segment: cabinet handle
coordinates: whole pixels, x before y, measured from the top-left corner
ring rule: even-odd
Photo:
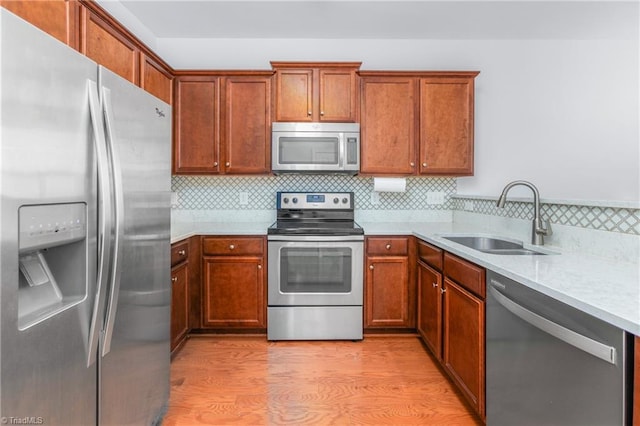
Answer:
[[[174,277],[171,278],[172,283],[176,283],[178,280],[178,278],[174,276]]]
[[[324,111],[321,111],[320,114],[322,116],[324,116]]]
[[[260,271],[262,269],[262,265],[257,265],[257,267]]]
[[[385,250],[390,250],[391,248],[391,244],[386,244],[385,248],[387,249]]]
[[[213,165],[215,167],[219,166],[218,165],[218,162],[214,162]]]
[[[445,288],[441,288],[441,290],[440,290],[443,295],[446,291],[446,289]]]
[[[435,282],[431,284],[433,285],[432,286],[435,288],[439,287],[437,286],[439,285]]]
[[[184,250],[179,250],[178,253],[179,256],[184,256],[186,255],[186,251]]]
[[[414,161],[413,163],[412,161],[410,164],[411,167],[414,167],[415,165]]]
[[[369,267],[370,270],[373,270],[374,268],[373,264],[372,266],[371,264]]]
[[[312,111],[308,111],[307,115],[308,113],[308,116],[310,116],[312,115]]]
[[[236,249],[235,248],[235,246],[236,245],[233,244],[229,245],[229,249],[232,250]]]
[[[231,166],[230,165],[230,162],[226,162],[225,165],[227,167]]]
[[[425,162],[423,162],[422,165],[422,167],[427,167],[427,163]]]

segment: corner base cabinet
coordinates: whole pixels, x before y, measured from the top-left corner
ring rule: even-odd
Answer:
[[[265,239],[261,237],[246,237],[242,236],[230,237],[203,237],[203,262],[202,327],[206,329],[215,329],[219,331],[242,330],[266,332],[266,293],[264,260],[265,252]]]
[[[418,295],[417,330],[428,348],[441,363],[445,370],[469,403],[481,418],[485,417],[485,269],[422,241],[417,241],[418,263]]]

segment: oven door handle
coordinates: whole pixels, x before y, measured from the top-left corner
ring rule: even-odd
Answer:
[[[332,236],[322,236],[300,235],[268,235],[267,241],[301,242],[341,242],[364,241],[364,235],[354,235]]]

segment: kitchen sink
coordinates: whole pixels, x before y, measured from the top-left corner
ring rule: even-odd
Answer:
[[[524,247],[522,242],[520,242],[485,236],[441,236],[445,239],[465,246],[478,251],[491,254],[502,255],[546,255],[547,253],[527,248]]]

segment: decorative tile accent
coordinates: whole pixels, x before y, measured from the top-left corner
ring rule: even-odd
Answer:
[[[544,219],[548,219],[551,223],[630,234],[640,235],[640,209],[610,207],[584,206],[557,204],[543,204],[541,206],[541,214]],[[533,219],[533,202],[507,201],[504,209],[497,208],[495,200],[456,198],[451,201],[454,210],[465,210],[465,203],[473,202],[473,212],[490,215],[531,220]]]
[[[379,204],[371,204],[371,193],[373,189],[373,179],[369,177],[330,175],[283,175],[277,176],[242,177],[218,176],[172,176],[172,191],[178,193],[178,209],[191,210],[209,209],[224,210],[254,210],[275,209],[276,191],[293,191],[310,192],[319,191],[354,192],[356,208],[370,210],[413,210],[417,209],[438,210],[452,210],[452,201],[450,196],[456,192],[456,182],[454,178],[407,178],[406,193],[379,193]],[[445,203],[441,205],[432,205],[427,203],[428,192],[445,192]],[[248,205],[239,205],[240,192],[247,192],[249,201]]]

